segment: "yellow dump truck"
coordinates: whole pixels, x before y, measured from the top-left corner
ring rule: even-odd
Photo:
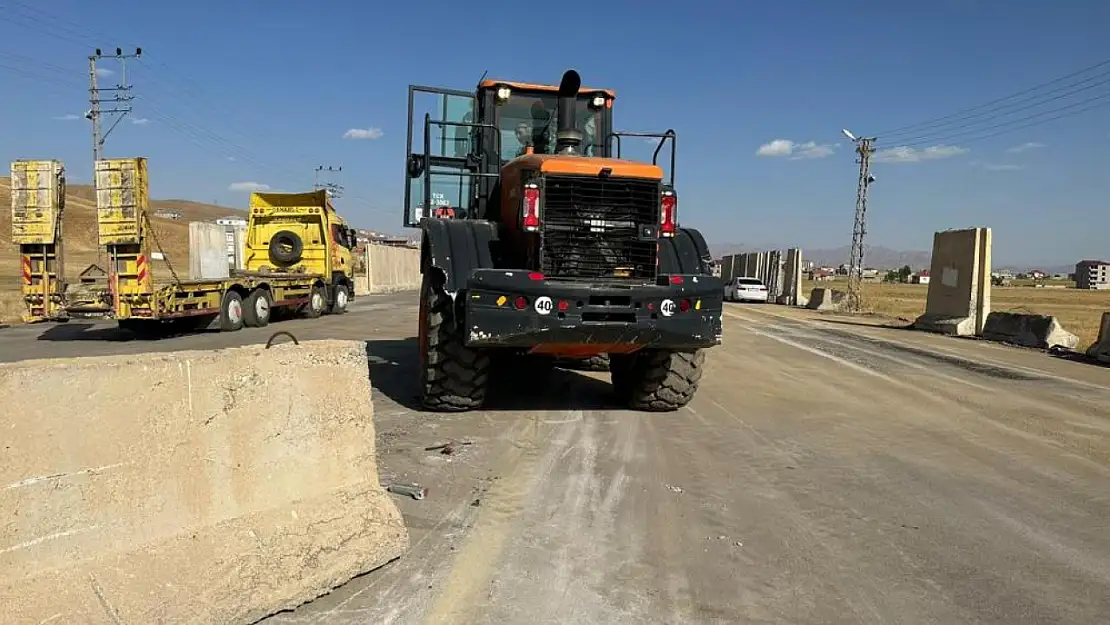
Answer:
[[[236,331],[244,326],[259,327],[269,324],[274,312],[280,311],[312,317],[345,313],[353,297],[352,255],[355,239],[354,232],[334,209],[325,190],[305,193],[255,193],[250,197],[244,267],[221,279],[180,280],[148,219],[148,172],[146,158],[103,159],[96,164],[97,212],[99,242],[106,247],[112,306],[120,327],[143,334],[157,334],[167,325],[189,329],[217,325],[223,331]],[[169,269],[169,281],[163,284],[154,276],[151,251],[161,251]]]
[[[62,229],[65,204],[66,177],[64,165],[59,160],[18,160],[11,163],[12,242],[19,247],[22,297],[25,307],[24,322],[49,320],[65,321],[68,317],[65,308],[65,289]]]

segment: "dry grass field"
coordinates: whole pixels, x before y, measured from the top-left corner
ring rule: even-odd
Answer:
[[[1079,348],[1084,349],[1096,340],[1102,312],[1110,312],[1110,291],[1082,291],[1071,288],[1039,288],[1031,286],[1010,286],[1006,287],[991,287],[991,307],[993,311],[1043,314],[1056,316],[1064,328],[1079,337]],[[863,288],[863,302],[865,309],[874,314],[910,322],[924,312],[928,285],[907,284],[865,284]],[[830,282],[803,282],[803,293],[807,294],[816,286],[844,289],[847,283],[834,281]]]
[[[66,210],[64,219],[65,247],[64,257],[66,278],[74,279],[89,265],[97,262],[96,238],[95,194],[92,187],[85,185],[70,185],[67,190]],[[180,276],[186,277],[188,273],[188,223],[233,215],[246,216],[246,211],[183,200],[151,200],[151,210],[177,210],[183,217],[179,220],[153,218],[155,233],[171,263]],[[22,308],[18,295],[20,272],[18,249],[11,241],[10,178],[0,176],[0,323],[18,321]],[[154,261],[155,278],[168,278],[168,271],[164,262]]]

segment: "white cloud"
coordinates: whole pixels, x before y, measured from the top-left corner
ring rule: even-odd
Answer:
[[[1014,171],[1024,169],[1024,165],[1008,164],[1003,164],[987,163],[983,164],[983,168],[992,171]]]
[[[245,181],[243,182],[236,182],[229,185],[228,190],[235,192],[257,192],[270,190],[269,185],[251,181]]]
[[[788,157],[792,160],[822,158],[832,155],[838,144],[818,144],[813,141],[799,143],[786,139],[775,139],[760,146],[756,153],[757,156],[772,157]]]
[[[1045,147],[1045,144],[1036,142],[1028,142],[1023,144],[1010,148],[1005,152],[1014,154]]]
[[[775,139],[768,143],[761,145],[757,151],[757,156],[766,156],[771,157],[786,156],[790,155],[793,149],[794,142],[786,139]]]
[[[96,75],[99,77],[108,77],[113,75],[115,71],[105,68],[96,68]]]
[[[231,162],[235,162],[237,160],[235,157],[231,156],[227,156],[226,159]]]
[[[135,118],[131,120],[131,124],[140,125],[148,125],[152,121],[147,118]]]
[[[73,114],[67,114],[60,116],[56,116],[52,119],[63,121],[69,121],[76,120],[80,118],[80,116]]]
[[[920,149],[904,146],[895,147],[877,151],[872,158],[875,162],[910,163],[949,158],[965,154],[970,151],[966,148],[941,144]]]
[[[344,139],[365,140],[375,140],[381,138],[383,135],[382,129],[372,127],[370,128],[352,128],[346,131],[343,136]]]

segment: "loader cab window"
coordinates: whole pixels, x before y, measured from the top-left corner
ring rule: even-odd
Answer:
[[[554,154],[557,128],[557,97],[553,94],[517,92],[513,93],[508,101],[497,107],[497,124],[500,135],[501,157],[502,164],[524,154],[527,145],[531,145],[536,154]],[[583,154],[590,156],[603,156],[604,144],[602,116],[605,111],[591,108],[586,97],[580,97],[576,107],[576,124],[585,136],[582,146]]]

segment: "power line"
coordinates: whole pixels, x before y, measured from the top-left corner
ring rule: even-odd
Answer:
[[[876,133],[876,136],[887,136],[913,129],[937,122],[947,120],[959,115],[979,110],[1017,97],[1069,79],[1099,68],[1110,65],[1110,58],[1068,74],[1046,82],[1038,84],[1003,97],[994,99],[987,102],[942,116],[915,123],[902,126]]]
[[[1064,87],[1065,89],[1097,79],[1102,77],[1102,80],[1049,97],[1034,98],[1030,100],[1021,100],[1005,105],[990,108],[979,113],[955,118],[948,122],[934,126],[936,130],[920,133],[915,136],[910,133],[904,133],[891,138],[884,136],[884,140],[891,144],[926,140],[939,133],[948,133],[965,129],[980,130],[973,127],[985,122],[990,122],[1012,114],[1031,109],[1067,98],[1074,95],[1085,92],[1110,82],[1110,72],[1086,79],[1078,83]],[[966,124],[955,124],[962,120],[972,120],[976,118],[983,118]],[[1042,95],[1048,96],[1062,89],[1057,88]],[[1008,111],[1002,114],[996,114],[1002,111]]]
[[[896,147],[912,148],[930,144],[954,141],[958,141],[964,144],[1006,134],[1023,129],[1042,125],[1049,122],[1077,115],[1081,113],[1110,105],[1110,93],[1102,95],[1009,121],[967,131],[935,137],[929,137],[905,144],[900,144]],[[1042,116],[1065,111],[1070,112],[1039,119]],[[998,130],[987,134],[978,134],[984,132]]]
[[[5,19],[54,39],[82,47],[94,45],[98,42],[90,33],[103,40],[106,36],[90,29],[86,26],[52,13],[16,0],[9,0],[5,12]],[[160,109],[161,113],[155,116],[170,129],[182,135],[201,148],[223,156],[228,156],[228,149],[243,160],[273,171],[303,179],[303,173],[258,158],[256,153],[220,135],[195,124],[191,124]],[[222,116],[227,117],[230,110],[203,97],[179,83],[198,84],[165,63],[146,55],[137,65],[151,64],[159,66],[160,72],[151,71],[150,75],[144,75],[144,81],[149,78],[186,94],[187,98],[170,97],[168,101],[208,104],[208,108],[219,112]],[[23,67],[0,65],[20,77],[28,79],[53,79],[52,84],[61,86],[60,76],[69,70],[38,61],[38,65],[59,75],[45,78],[35,77]],[[349,194],[350,198],[362,203],[373,213],[384,209],[375,202],[358,194]],[[151,106],[152,99],[149,95],[138,98],[139,106]],[[178,84],[157,75],[161,73],[175,75],[181,79]],[[252,137],[232,131],[248,142],[252,141]],[[193,111],[196,107],[189,106],[185,110]],[[272,130],[269,134],[278,134],[277,130]],[[250,121],[259,122],[253,116]]]

